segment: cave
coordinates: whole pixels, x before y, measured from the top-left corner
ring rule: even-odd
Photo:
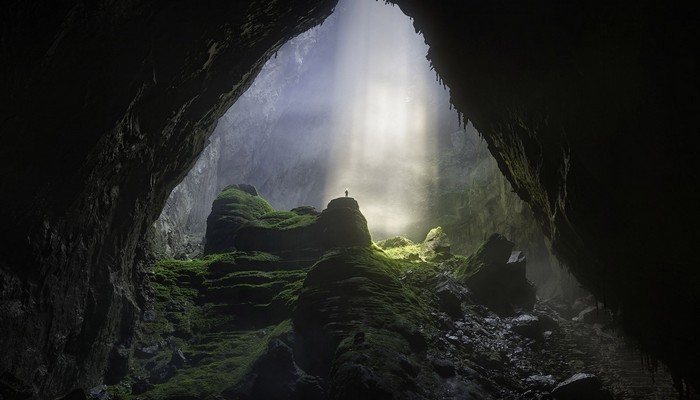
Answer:
[[[152,268],[152,249],[171,194],[197,162],[222,116],[240,99],[285,43],[308,31],[324,36],[323,25],[337,7],[337,1],[316,0],[263,2],[253,0],[226,3],[72,2],[6,4],[2,19],[2,124],[5,142],[0,148],[3,231],[0,254],[0,397],[9,399],[104,398],[103,384],[116,386],[150,350],[135,337],[156,318],[148,307],[158,295],[148,283],[176,282],[176,288],[212,281],[185,261],[171,260]],[[427,59],[459,115],[457,124],[479,132],[512,194],[525,203],[553,255],[614,322],[615,331],[635,346],[646,368],[668,374],[679,395],[695,399],[700,382],[700,353],[693,320],[700,310],[700,277],[692,252],[698,224],[698,163],[694,157],[698,82],[697,7],[639,2],[513,2],[392,0],[385,3],[406,15],[427,45]],[[459,350],[484,358],[473,362],[461,359],[451,338],[456,329],[468,336],[485,327],[528,335],[526,314],[499,319],[487,307],[466,298],[494,299],[472,286],[468,295],[450,272],[400,274],[386,255],[395,244],[373,245],[361,211],[371,204],[337,196],[321,213],[303,207],[286,213],[266,209],[250,186],[226,187],[220,200],[253,198],[251,205],[274,214],[238,229],[234,248],[248,253],[210,258],[207,273],[241,264],[254,265],[267,275],[269,265],[287,265],[285,274],[304,280],[293,309],[273,308],[266,317],[288,312],[293,320],[264,331],[251,315],[252,330],[227,345],[246,347],[249,339],[264,348],[250,364],[253,371],[214,396],[165,392],[159,398],[434,398],[542,398],[552,385],[541,375],[527,387],[505,373],[495,374],[505,354]],[[443,230],[431,230],[422,246],[431,245],[427,258],[468,280],[470,264],[525,264],[506,238],[483,231],[485,243],[465,259],[452,257],[441,243]],[[430,303],[406,287],[423,279],[442,286],[432,298],[442,311],[431,317],[420,313]],[[200,362],[166,342],[166,369],[159,368],[158,379],[168,380],[180,364]],[[296,249],[303,240],[328,253],[294,253],[294,260],[270,253],[270,242]],[[436,358],[435,343],[457,353]],[[382,288],[366,299],[357,295],[375,286]],[[466,302],[473,320],[462,319]],[[347,304],[330,301],[336,292]],[[560,391],[557,398],[580,398]],[[297,270],[301,259],[314,262]]]

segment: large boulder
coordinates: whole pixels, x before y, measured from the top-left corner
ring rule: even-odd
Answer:
[[[514,307],[532,309],[536,299],[536,290],[533,284],[526,279],[526,261],[522,252],[512,252],[514,244],[500,234],[493,234],[487,241],[458,268],[456,272],[457,276],[469,289],[478,303],[483,304],[500,314],[511,314]]]
[[[229,185],[221,192],[212,204],[212,210],[207,220],[206,243],[204,249],[204,255],[222,253],[234,250],[234,239],[240,227],[274,210],[265,200],[258,196],[257,190],[253,186],[244,184]]]
[[[431,229],[427,235],[421,246],[420,257],[425,261],[439,258],[442,256],[449,255],[451,247],[451,244],[447,235],[439,225],[438,227]]]

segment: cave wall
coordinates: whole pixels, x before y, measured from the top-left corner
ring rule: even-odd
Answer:
[[[131,1],[125,3],[72,1],[33,3],[15,1],[3,6],[0,64],[3,144],[0,148],[2,241],[0,252],[0,388],[50,397],[98,382],[113,343],[127,340],[135,312],[135,284],[139,279],[132,262],[138,239],[160,212],[168,193],[193,163],[215,121],[243,91],[263,63],[281,43],[321,20],[332,8],[333,1],[196,3]],[[484,136],[492,153],[520,197],[530,204],[537,220],[578,279],[618,311],[624,328],[648,352],[669,364],[673,371],[698,387],[700,349],[692,328],[700,309],[696,289],[700,281],[693,257],[698,221],[697,161],[694,155],[698,105],[698,7],[649,2],[443,1],[394,0],[425,35],[434,67],[451,91],[452,102]]]
[[[691,250],[697,237],[699,191],[692,189],[698,182],[694,134],[698,129],[694,116],[698,110],[698,58],[689,55],[698,53],[697,6],[662,5],[651,2],[571,2],[459,1],[425,2],[413,0],[394,0],[414,21],[415,28],[423,33],[430,47],[429,60],[450,89],[452,102],[483,135],[504,174],[522,199],[528,202],[556,252],[582,284],[617,312],[622,328],[638,341],[642,350],[665,362],[697,388],[700,381],[700,348],[688,319],[700,311],[697,289],[700,278]]]
[[[196,159],[216,121],[244,91],[267,59],[287,40],[321,22],[334,8],[335,1],[251,1],[190,3],[146,1],[114,2],[63,1],[38,3],[12,2],[3,6],[1,61],[3,144],[0,148],[3,239],[0,255],[0,389],[4,396],[56,397],[76,387],[89,387],[100,382],[104,373],[117,373],[124,367],[117,348],[130,345],[131,329],[138,314],[138,286],[144,272],[135,267],[138,241],[159,214],[169,193]]]

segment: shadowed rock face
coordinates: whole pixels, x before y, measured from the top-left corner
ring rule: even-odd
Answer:
[[[0,149],[3,237],[0,259],[0,341],[2,384],[18,393],[38,393],[47,398],[99,382],[114,343],[129,344],[136,310],[137,283],[141,278],[133,263],[138,241],[161,210],[165,197],[197,157],[214,122],[247,87],[266,58],[289,37],[323,20],[334,1],[238,1],[225,3],[135,3],[73,2],[34,4],[15,2],[2,13],[2,116],[3,145]],[[482,134],[517,193],[530,204],[545,233],[581,283],[619,311],[623,327],[649,351],[698,388],[700,346],[691,327],[700,310],[697,288],[700,273],[692,260],[698,222],[697,160],[692,135],[697,129],[697,10],[671,5],[575,2],[443,1],[394,0],[422,32],[431,48],[429,58],[452,93],[452,100]]]

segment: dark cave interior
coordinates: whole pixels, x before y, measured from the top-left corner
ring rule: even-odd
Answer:
[[[323,22],[337,2],[325,1],[149,2],[66,1],[37,4],[15,1],[3,5],[1,50],[3,145],[0,150],[3,233],[0,260],[0,394],[6,398],[85,398],[84,390],[102,383],[112,370],[114,354],[133,351],[133,336],[145,302],[141,284],[148,279],[146,250],[142,244],[173,188],[181,181],[203,149],[217,121],[246,90],[265,63],[289,39]],[[441,1],[396,0],[389,2],[409,16],[429,47],[428,59],[449,90],[452,105],[481,133],[499,167],[520,198],[527,202],[554,252],[578,281],[614,314],[621,332],[634,341],[651,364],[664,363],[689,396],[700,387],[700,353],[693,316],[700,314],[700,276],[693,253],[698,223],[698,163],[694,154],[698,108],[698,8],[649,2]],[[294,310],[301,349],[313,342],[314,318],[335,318],[311,307],[327,291],[348,289],[323,286],[328,265],[341,265],[340,271],[381,282],[386,292],[366,318],[384,318],[386,312],[407,315],[388,330],[374,328],[354,338],[355,344],[367,341],[373,368],[382,370],[387,357],[373,339],[387,337],[387,349],[397,345],[387,332],[399,332],[414,352],[423,347],[415,326],[426,322],[413,310],[404,310],[400,298],[414,298],[394,283],[392,269],[363,270],[361,266],[385,264],[374,252],[352,251],[324,255],[303,284],[309,288]],[[317,218],[339,218],[357,228],[352,245],[365,245],[362,214],[336,204]],[[336,382],[334,398],[355,398],[343,393],[362,375],[356,370],[340,370],[348,380]],[[285,343],[270,344],[270,359],[289,357]],[[305,354],[294,354],[306,373],[319,367]],[[350,338],[339,343],[339,358],[352,355]],[[391,398],[383,387],[365,397]],[[381,304],[396,304],[396,309],[382,309]],[[270,260],[252,260],[262,266]]]

